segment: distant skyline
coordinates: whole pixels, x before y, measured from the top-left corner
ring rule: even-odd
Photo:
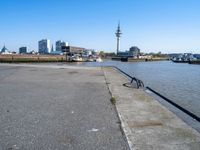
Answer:
[[[31,50],[38,50],[38,41],[42,39],[50,39],[55,48],[55,41],[60,40],[65,41],[74,46],[78,46],[111,52],[116,52],[116,38],[115,33],[117,29],[118,21],[120,21],[122,33],[121,42],[121,51],[127,50],[132,46],[137,46],[144,52],[157,52],[161,51],[162,53],[185,52],[200,53],[200,0],[70,0],[1,0],[0,3],[1,8],[0,13],[1,22],[0,25],[0,49],[5,45],[10,50],[18,51],[19,47],[26,46]]]

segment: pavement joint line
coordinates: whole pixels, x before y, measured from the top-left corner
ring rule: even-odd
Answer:
[[[130,129],[127,129],[124,127],[128,125],[125,125],[125,121],[123,121],[123,118],[119,112],[117,106],[117,104],[114,105],[115,109],[115,110],[117,114],[118,118],[120,122],[121,130],[126,139],[127,142],[130,150],[134,150],[133,148],[134,146],[130,138],[129,137],[130,133],[131,133]],[[113,95],[110,88],[110,84],[107,84],[108,82],[106,76],[106,74],[102,66],[103,74],[104,72],[104,77],[106,82],[107,87],[112,98],[113,96]],[[114,69],[113,67],[110,68]]]
[[[128,125],[125,125],[125,121],[123,121],[123,118],[119,112],[117,106],[116,107],[117,114],[121,123],[120,124],[123,132],[125,136],[129,146],[130,150],[135,150],[133,149],[134,145],[130,139],[129,136],[131,136],[130,133],[131,133],[130,128],[125,129],[127,128],[124,127]]]

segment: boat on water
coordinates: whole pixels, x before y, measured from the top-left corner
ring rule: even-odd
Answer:
[[[69,61],[74,62],[103,62],[103,61],[100,57],[96,57],[92,58],[93,57],[88,58],[84,58],[80,55],[76,54],[74,55],[69,57]]]
[[[98,57],[93,61],[98,62],[103,62],[103,60],[99,57]]]
[[[187,60],[171,60],[175,63],[189,63],[191,61]]]
[[[176,63],[188,63],[192,60],[190,59],[193,59],[193,55],[189,53],[186,53],[182,54],[177,57],[172,58],[171,60]]]
[[[100,58],[102,57],[92,57],[94,58],[89,58],[85,61],[90,62],[102,62],[104,61]]]
[[[83,60],[83,58],[79,55],[74,55],[70,57],[69,60],[69,61],[74,62],[82,62]]]
[[[193,60],[189,61],[189,64],[200,64],[200,59],[196,60]]]
[[[174,58],[172,59],[171,60],[176,63],[183,63],[196,64],[200,64],[200,59],[195,57],[192,55],[188,56],[190,57],[182,57],[184,56]]]

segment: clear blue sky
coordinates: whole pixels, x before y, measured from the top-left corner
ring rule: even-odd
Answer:
[[[38,40],[45,38],[50,39],[53,44],[60,39],[69,42],[70,45],[81,46],[87,48],[93,48],[98,50],[115,51],[116,49],[116,42],[115,33],[119,19],[120,21],[123,34],[121,40],[121,50],[125,50],[132,46],[138,46],[143,52],[156,52],[160,51],[168,53],[171,52],[191,52],[200,53],[200,0],[0,0],[0,49],[5,42],[8,49],[17,51],[20,46],[26,46],[30,49],[38,50]]]

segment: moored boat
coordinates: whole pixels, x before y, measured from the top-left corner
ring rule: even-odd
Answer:
[[[200,64],[200,59],[198,60],[193,60],[189,61],[189,64]]]
[[[82,62],[83,61],[82,57],[79,56],[79,55],[75,55],[70,57],[70,61],[75,62]]]
[[[98,57],[94,60],[97,62],[103,62],[103,60],[99,57]]]

